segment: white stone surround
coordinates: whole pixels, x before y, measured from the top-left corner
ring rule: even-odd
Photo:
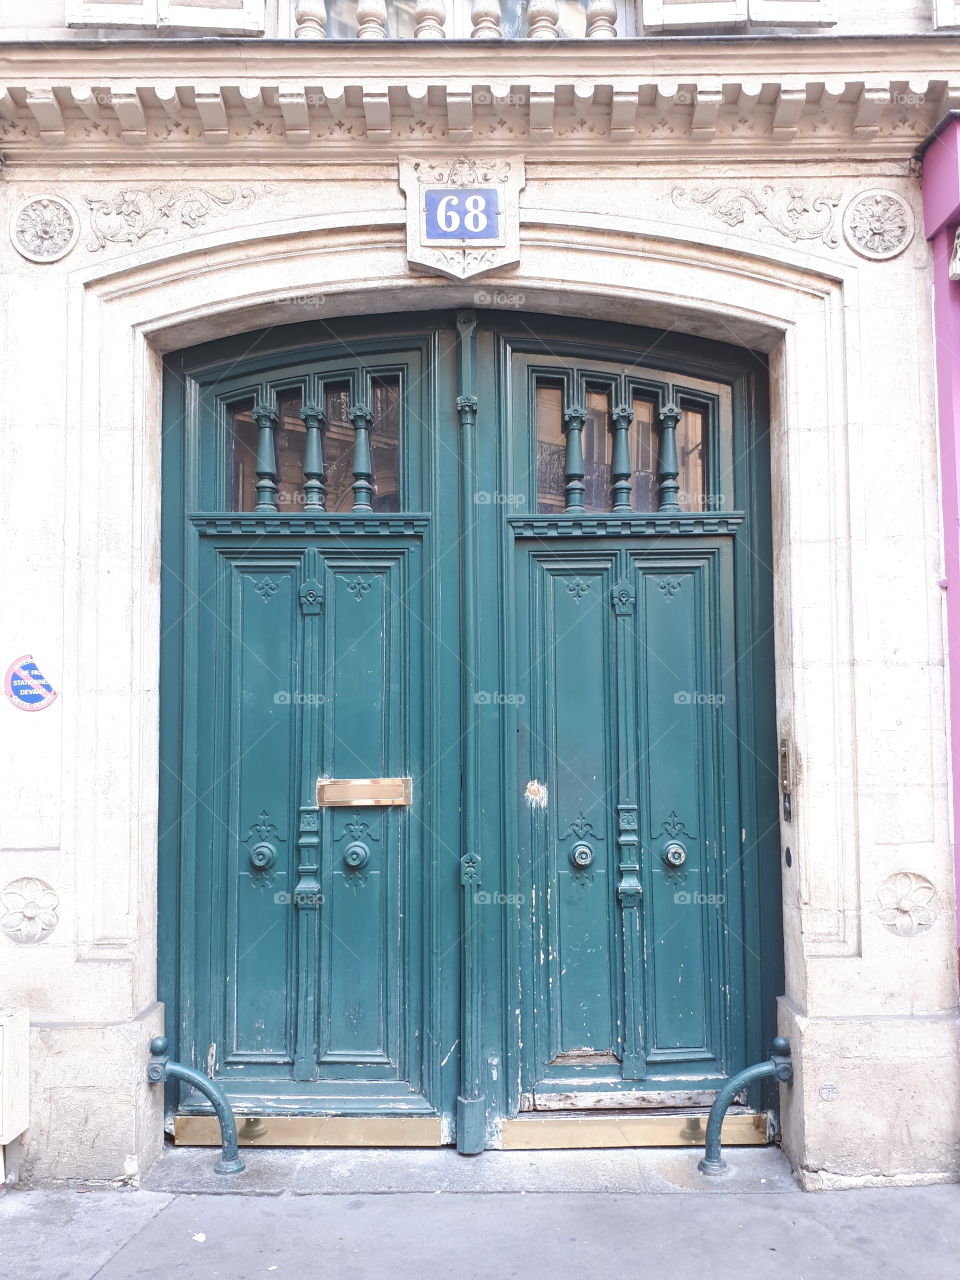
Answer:
[[[828,148],[812,132],[710,157],[688,131],[662,151],[612,148],[607,138],[527,138],[519,267],[460,285],[411,270],[406,263],[403,204],[391,142],[367,141],[305,163],[284,138],[238,153],[197,140],[174,157],[116,134],[93,149],[34,137],[4,141],[9,167],[0,188],[2,428],[7,599],[2,655],[32,653],[61,694],[51,709],[30,716],[0,704],[11,796],[1,808],[0,889],[20,876],[43,879],[59,897],[59,923],[41,943],[22,943],[0,931],[4,1002],[28,1004],[34,1025],[32,1119],[24,1168],[34,1180],[135,1179],[161,1145],[159,1094],[146,1086],[146,1044],[163,1019],[155,1000],[160,356],[199,341],[308,318],[468,305],[502,294],[524,309],[675,328],[769,352],[773,371],[777,721],[795,745],[795,822],[783,828],[787,984],[780,1024],[793,1043],[798,1080],[783,1092],[785,1144],[807,1187],[953,1178],[960,1158],[960,1047],[949,813],[930,272],[921,232],[896,258],[874,261],[855,251],[841,229],[847,207],[869,189],[898,194],[921,216],[909,154],[947,89],[900,133],[890,125],[892,72],[885,71],[887,100],[860,136],[849,111],[870,97],[836,99],[837,132]],[[79,215],[79,240],[59,261],[35,263],[16,251],[5,226],[23,202],[52,194]],[[934,920],[915,910],[902,871],[928,879],[937,894]],[[960,81],[938,58],[923,67],[929,85]],[[132,220],[95,209],[133,192]],[[669,120],[687,119],[692,104],[671,102]],[[814,72],[800,66],[805,112]],[[439,150],[428,136],[402,146]]]

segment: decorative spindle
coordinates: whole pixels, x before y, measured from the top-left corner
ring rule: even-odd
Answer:
[[[255,487],[257,495],[256,511],[277,511],[278,475],[275,432],[279,421],[277,412],[272,406],[262,403],[254,407],[252,415],[259,428],[256,464],[257,483]]]
[[[372,415],[366,407],[355,404],[350,410],[348,415],[355,431],[353,466],[354,483],[353,488],[354,497],[353,512],[372,512],[373,482],[373,472],[370,445],[370,432],[373,421]]]
[[[611,432],[613,436],[611,464],[612,494],[612,509],[614,513],[630,513],[632,509],[632,469],[629,444],[629,429],[633,416],[632,409],[628,406],[619,406],[613,409]]]
[[[585,472],[582,435],[586,419],[585,409],[579,407],[571,407],[563,415],[563,427],[566,439],[565,466],[566,512],[582,511],[584,507],[584,478]]]
[[[676,429],[683,412],[674,404],[667,404],[659,414],[660,438],[658,474],[659,508],[661,512],[675,513],[681,510],[679,503],[679,467],[676,442]]]
[[[499,0],[474,0],[471,9],[472,39],[497,39],[502,38],[501,22],[501,8]]]
[[[325,419],[322,410],[314,403],[306,403],[299,414],[305,424],[306,432],[306,439],[303,469],[304,481],[304,510],[308,512],[324,511],[326,493],[322,435]]]
[[[357,19],[357,38],[362,39],[387,39],[387,13],[385,0],[358,0],[356,15]]]
[[[447,38],[444,26],[446,15],[446,8],[443,0],[417,0],[414,11],[415,21],[415,28],[414,35],[416,39],[434,40]]]
[[[528,0],[527,11],[527,39],[559,39],[559,9],[556,0]]]
[[[326,38],[326,27],[327,15],[324,0],[298,0],[295,11],[295,38],[317,40]]]
[[[611,39],[617,36],[616,24],[617,12],[614,0],[589,0],[586,12],[586,39]]]

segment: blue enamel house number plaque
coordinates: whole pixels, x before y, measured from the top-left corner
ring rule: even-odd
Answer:
[[[399,184],[406,197],[407,247],[408,261],[459,281],[516,264],[520,258],[519,197],[526,181],[522,155],[495,156],[453,156],[432,160],[408,156],[399,157]]]
[[[500,213],[499,190],[495,188],[463,188],[458,190],[443,187],[424,190],[424,239],[430,242],[496,241],[500,236]]]

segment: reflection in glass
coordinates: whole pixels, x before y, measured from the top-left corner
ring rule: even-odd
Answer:
[[[610,511],[612,504],[610,470],[612,439],[609,430],[610,410],[609,393],[604,390],[593,389],[586,392],[586,419],[583,434],[584,470],[584,510],[591,512]]]
[[[299,391],[282,392],[277,398],[278,424],[275,434],[275,443],[278,473],[277,505],[279,511],[289,513],[298,510],[303,503],[302,472],[305,444],[305,427],[299,416],[302,398]],[[259,429],[252,415],[254,400],[250,397],[229,407],[232,461],[231,510],[252,511],[256,506],[256,463]]]
[[[539,380],[536,384],[537,466],[537,510],[542,513],[555,513],[565,510],[565,443],[562,420],[563,408],[563,387],[559,384],[552,384]]]
[[[324,432],[324,457],[326,469],[327,501],[327,510],[331,512],[351,511],[353,504],[353,456],[354,430],[348,414],[351,404],[351,385],[349,381],[324,383],[323,404],[325,417]]]
[[[722,506],[722,502],[715,502],[705,491],[705,411],[699,410],[684,410],[677,427],[676,442],[680,470],[679,479],[680,490],[678,500],[682,510],[702,510]]]
[[[636,395],[633,399],[633,419],[630,432],[631,457],[633,470],[633,506],[640,511],[655,511],[658,506],[657,472],[658,466],[658,453],[657,440],[654,428],[656,405],[651,399]]]
[[[396,375],[373,380],[371,410],[373,417],[371,439],[374,479],[373,510],[382,512],[400,511],[399,452],[401,406],[400,378]]]

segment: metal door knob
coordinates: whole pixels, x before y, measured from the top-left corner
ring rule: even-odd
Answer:
[[[684,865],[687,858],[687,854],[683,845],[677,842],[672,842],[664,847],[661,855],[662,859],[669,869],[678,869]]]
[[[594,854],[589,845],[583,844],[579,844],[573,848],[570,854],[570,860],[575,868],[582,870],[590,867],[594,860]]]
[[[343,856],[346,867],[351,870],[359,870],[366,865],[370,857],[370,848],[361,841],[354,841],[346,846]]]

